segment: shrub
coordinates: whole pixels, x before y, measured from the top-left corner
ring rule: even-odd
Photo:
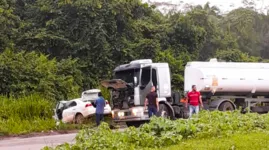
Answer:
[[[13,96],[17,97],[23,95],[30,95],[34,93],[38,93],[48,99],[58,99],[56,100],[64,99],[73,98],[74,95],[78,97],[79,88],[82,82],[82,77],[81,72],[77,67],[76,60],[68,59],[63,60],[59,62],[54,59],[49,59],[48,56],[34,52],[30,52],[30,53],[23,51],[16,53],[11,50],[7,50],[0,54],[0,94],[9,96]]]
[[[103,123],[97,130],[93,129],[85,129],[80,131],[76,138],[76,142],[74,145],[68,144],[60,145],[55,148],[56,150],[67,149],[93,149],[97,150],[106,149],[129,149],[127,150],[146,148],[157,148],[170,145],[177,144],[183,139],[198,137],[205,138],[210,137],[214,137],[229,136],[235,133],[245,133],[252,132],[269,129],[269,115],[260,115],[252,113],[246,114],[242,114],[238,111],[232,112],[225,112],[215,111],[213,112],[203,111],[197,116],[194,115],[192,119],[185,120],[183,119],[179,119],[175,121],[168,120],[163,118],[158,118],[154,117],[149,124],[145,124],[139,128],[129,128],[123,132],[115,131],[110,130],[107,124]],[[45,147],[44,150],[52,149],[54,148]]]
[[[2,96],[0,98],[0,116],[2,119],[9,120],[10,118],[14,118],[22,120],[34,120],[37,118],[43,119],[52,118],[53,114],[53,111],[54,103],[43,98],[35,94],[36,95],[32,95],[19,98],[9,98]]]
[[[54,121],[52,117],[53,115],[53,107],[54,103],[43,98],[35,94],[36,95],[32,95],[18,98],[11,98],[13,97],[8,98],[3,96],[0,97],[0,131],[5,134],[15,134],[28,133],[32,131],[39,132],[37,131],[42,131],[51,130],[55,128],[55,119]]]
[[[70,124],[61,123],[57,125],[55,120],[53,118],[54,113],[53,108],[55,108],[55,104],[53,101],[47,100],[43,97],[37,94],[32,94],[34,95],[25,96],[17,98],[13,97],[8,98],[4,96],[0,96],[0,135],[19,134],[25,134],[33,132],[44,132],[52,130],[63,130],[76,129],[80,129],[84,126],[91,127],[95,124],[94,117],[88,121],[86,125],[82,125]],[[105,121],[109,121],[110,118],[105,117]]]

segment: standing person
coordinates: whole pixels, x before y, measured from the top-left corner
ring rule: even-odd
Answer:
[[[202,108],[203,106],[202,98],[199,91],[198,92],[195,85],[192,85],[192,91],[189,92],[187,96],[187,103],[185,104],[186,108],[188,104],[188,100],[190,104],[189,107],[189,117],[190,119],[194,111],[197,115],[199,112],[199,101],[201,105]]]
[[[152,86],[151,91],[149,94],[147,94],[145,101],[145,108],[146,110],[146,105],[148,105],[148,113],[150,118],[152,115],[156,115],[157,113],[158,110],[159,112],[159,105],[157,97],[158,98],[157,92],[156,94],[155,90],[155,86]]]
[[[98,127],[100,125],[100,121],[104,120],[103,119],[104,113],[104,108],[106,104],[101,92],[99,92],[98,95],[98,97],[95,104],[96,104],[96,123]]]

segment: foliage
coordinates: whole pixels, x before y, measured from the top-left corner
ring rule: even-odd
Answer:
[[[145,124],[139,128],[129,128],[122,132],[116,131],[114,132],[110,130],[107,124],[102,124],[97,130],[93,129],[85,129],[80,131],[76,138],[76,143],[72,145],[67,143],[62,145],[57,146],[55,149],[101,149],[130,149],[153,148],[157,148],[177,144],[183,139],[196,138],[223,137],[228,137],[236,133],[247,134],[250,132],[258,131],[267,130],[269,129],[269,114],[264,115],[254,114],[255,113],[242,114],[238,111],[232,112],[223,112],[217,111],[211,112],[207,111],[203,111],[198,115],[189,120],[181,119],[173,121],[162,118],[153,118],[149,124]],[[52,148],[46,147],[43,149],[54,149]]]
[[[7,47],[13,47],[15,43],[11,40],[16,37],[17,33],[17,29],[19,26],[19,18],[18,16],[14,14],[14,2],[9,0],[1,0],[0,3],[0,29],[1,27],[0,36],[0,52],[1,52]]]
[[[28,53],[23,51],[16,53],[11,50],[6,50],[0,54],[0,83],[1,81],[0,93],[10,96],[31,95],[29,94],[37,93],[49,99],[66,99],[77,95],[79,88],[81,84],[81,72],[77,69],[76,64],[76,60],[68,59],[62,60],[58,62],[54,59],[50,59],[43,54],[39,54],[35,52]]]
[[[83,73],[83,89],[94,88],[98,85],[100,79],[109,78],[115,65],[141,57],[145,50],[149,50],[155,54],[156,43],[158,46],[158,40],[152,40],[158,31],[158,27],[154,26],[160,19],[154,14],[152,9],[138,0],[131,2],[112,0],[107,1],[105,0],[94,1],[90,0],[64,1],[57,1],[51,2],[50,0],[30,2],[22,0],[17,9],[18,15],[27,23],[19,29],[23,34],[17,40],[17,46],[30,51],[39,51],[43,53],[48,54],[52,57],[56,57],[62,59],[70,56],[79,58],[78,64],[80,65]],[[20,13],[23,9],[26,13]],[[38,15],[32,17],[33,13]]]
[[[33,83],[33,76],[27,74],[22,81],[14,76],[15,80],[8,84],[13,86],[10,91],[23,94],[31,91],[35,91],[43,93],[48,92],[47,96],[58,99],[68,99],[84,90],[99,87],[100,80],[111,78],[113,68],[120,64],[127,63],[135,59],[149,58],[158,61],[164,61],[168,62],[171,68],[173,89],[182,90],[183,86],[184,73],[183,69],[188,61],[199,60],[204,61],[216,56],[227,60],[244,61],[262,61],[269,58],[269,54],[268,50],[269,44],[268,40],[269,36],[269,15],[259,12],[255,7],[255,1],[244,1],[245,8],[239,8],[233,10],[227,14],[221,14],[220,9],[207,3],[204,5],[196,5],[190,6],[188,10],[183,10],[176,12],[172,12],[166,15],[162,14],[152,6],[139,0],[128,1],[118,0],[60,0],[56,1],[44,0],[37,0],[33,1],[25,0],[2,0],[0,4],[0,51],[3,52],[7,47],[16,53],[22,51],[31,52],[42,53],[46,59],[54,61],[53,65],[48,67],[53,75],[40,78],[41,86],[37,88],[38,83]],[[9,94],[9,91],[0,90],[0,94]],[[240,50],[240,54],[235,54],[232,50]],[[20,72],[20,69],[16,67],[12,72]],[[29,86],[22,84],[25,80]],[[55,65],[59,71],[55,71]],[[57,77],[53,77],[56,73]]]
[[[161,62],[165,62],[169,63],[170,68],[172,75],[172,84],[173,82],[172,88],[175,90],[183,89],[184,77],[183,78],[184,70],[184,66],[190,59],[191,61],[190,55],[189,57],[188,53],[182,53],[177,56],[178,57],[173,56],[173,52],[170,50],[166,50],[158,53],[156,59],[155,57],[155,61]]]
[[[249,56],[248,54],[240,51],[241,50],[235,49],[231,49],[229,50],[221,50],[217,51],[215,56],[219,59],[222,60],[234,62],[258,62],[262,60],[260,57]]]
[[[98,90],[99,89],[100,89],[104,98],[107,100],[110,100],[110,90],[109,90],[106,88],[102,86],[99,86]]]
[[[188,149],[202,150],[207,149],[207,150],[226,149],[240,149],[244,150],[263,149],[267,149],[269,148],[268,144],[269,136],[267,131],[262,131],[264,132],[256,132],[245,134],[236,134],[229,137],[215,138],[217,137],[202,138],[198,138],[190,139],[186,140],[181,143],[177,145],[164,148],[161,148],[161,150],[176,150],[183,149],[181,150]]]
[[[263,52],[264,50],[262,46],[261,46],[267,33],[268,33],[268,23],[267,21],[268,15],[260,14],[257,12],[251,9],[247,8],[239,8],[241,9],[236,9],[232,11],[225,17],[221,23],[225,30],[229,33],[233,35],[233,36],[237,41],[240,50],[248,53],[255,56],[260,56],[264,58],[268,57],[266,56],[261,55],[262,50]]]
[[[58,126],[57,128],[55,121],[52,117],[54,115],[52,109],[54,105],[51,101],[47,101],[47,100],[35,94],[36,95],[25,96],[27,97],[13,98],[14,97],[9,98],[2,96],[0,98],[0,135],[5,134],[3,135],[10,134],[23,134],[33,132],[37,132],[53,130],[59,129],[70,128],[74,128],[72,127],[67,127],[63,125]]]
[[[32,95],[24,97],[18,98],[7,98],[3,96],[0,97],[0,108],[1,106],[0,114],[0,118],[8,119],[12,118],[16,118],[28,120],[33,120],[36,118],[44,118],[42,119],[51,118],[53,115],[53,103],[43,98],[42,98],[36,94],[37,95]]]
[[[8,98],[4,96],[0,96],[0,136],[5,135],[12,135],[27,134],[35,132],[44,132],[59,131],[74,129],[80,129],[85,126],[90,127],[94,127],[95,123],[94,117],[86,122],[88,124],[82,125],[71,124],[67,124],[60,122],[59,125],[53,117],[54,113],[53,108],[55,108],[55,103],[44,98],[37,94],[26,96],[22,96],[18,98],[12,97]],[[105,117],[105,121],[108,122],[110,121],[110,117]]]

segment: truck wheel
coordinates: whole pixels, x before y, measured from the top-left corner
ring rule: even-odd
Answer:
[[[130,122],[126,122],[126,124],[129,128],[130,127],[132,126],[137,128],[141,126],[144,122],[140,121],[128,121]]]
[[[78,124],[83,124],[84,122],[84,118],[82,114],[77,114],[75,118],[75,123]]]
[[[160,117],[166,118],[170,118],[170,112],[168,107],[164,104],[159,104],[159,112],[157,112],[157,115]]]
[[[178,106],[172,106],[174,110],[175,114],[175,117],[178,118],[183,118],[183,116],[181,108]]]
[[[177,106],[173,106],[173,107],[175,114],[175,118],[181,118],[185,119],[189,118],[189,113],[188,115],[189,111],[184,107]]]
[[[221,103],[221,105],[219,106],[219,110],[222,111],[233,111],[234,109],[233,105],[229,102],[225,102]]]

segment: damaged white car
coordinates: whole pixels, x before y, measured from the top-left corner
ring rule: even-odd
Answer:
[[[96,111],[95,104],[96,99],[98,98],[98,93],[101,91],[98,89],[91,89],[93,90],[89,90],[82,92],[81,98],[79,98],[67,101],[61,101],[57,103],[55,111],[55,116],[53,117],[57,120],[60,120],[65,123],[75,123],[79,124],[83,123],[84,119],[94,115]],[[110,115],[111,113],[111,108],[108,101],[106,99],[106,105],[104,109],[104,115]]]

